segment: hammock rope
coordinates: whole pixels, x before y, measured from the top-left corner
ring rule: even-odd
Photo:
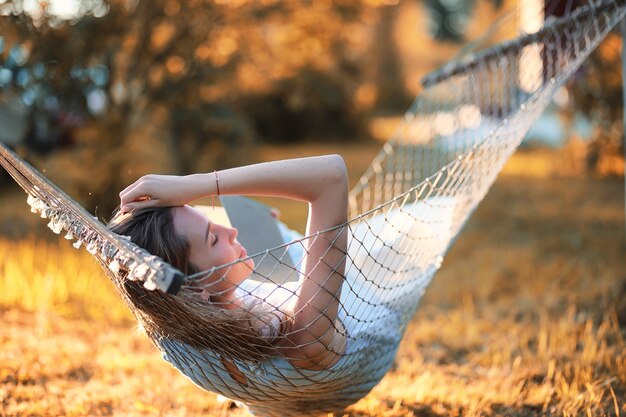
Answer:
[[[57,233],[64,230],[98,260],[156,346],[163,352],[164,358],[200,387],[246,403],[255,414],[274,416],[316,415],[341,410],[369,392],[391,367],[399,343],[424,291],[443,262],[442,258],[515,149],[550,102],[555,92],[566,82],[599,43],[626,14],[624,0],[600,0],[574,10],[567,16],[545,20],[537,31],[464,56],[424,78],[425,89],[404,116],[394,135],[385,145],[349,195],[350,221],[333,229],[333,237],[348,233],[344,280],[339,301],[338,319],[329,330],[345,337],[346,344],[336,364],[318,371],[293,366],[278,344],[289,332],[289,316],[304,276],[302,263],[317,239],[329,239],[324,231],[306,237],[290,233],[284,245],[250,256],[256,262],[250,278],[237,289],[239,300],[250,309],[245,312],[234,312],[231,320],[215,314],[216,306],[199,297],[205,278],[218,274],[227,277],[232,268],[244,266],[244,260],[187,276],[104,226],[38,172],[0,143],[0,163],[27,193],[32,210],[51,220],[49,226]],[[502,42],[502,37],[516,37],[512,15],[489,34]],[[241,321],[246,320],[257,336],[241,332]],[[319,310],[322,318],[329,307]]]
[[[12,177],[29,195],[27,201],[33,213],[39,213],[43,219],[49,219],[48,227],[56,234],[66,231],[65,239],[76,240],[74,247],[78,249],[83,244],[92,255],[97,254],[103,258],[118,262],[129,266],[134,272],[131,276],[145,283],[147,287],[158,289],[167,293],[176,293],[184,278],[181,272],[151,255],[146,251],[117,236],[53,183],[38,172],[34,168],[0,142],[0,163]]]

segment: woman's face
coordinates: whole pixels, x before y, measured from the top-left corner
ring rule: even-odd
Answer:
[[[237,234],[237,229],[223,226],[212,222],[201,212],[189,206],[173,208],[173,221],[176,232],[187,239],[190,247],[189,254],[189,261],[197,268],[202,271],[217,266],[229,263],[247,257],[246,249],[236,240]],[[226,295],[231,292],[250,275],[254,267],[254,262],[251,258],[244,262],[238,263],[229,268],[218,271],[204,283],[211,284],[208,290],[212,295]]]

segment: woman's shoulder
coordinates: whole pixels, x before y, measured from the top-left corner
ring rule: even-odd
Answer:
[[[268,283],[254,282],[256,283],[245,283],[238,288],[238,295],[243,308],[249,312],[249,322],[251,326],[262,338],[267,339],[271,343],[277,339],[286,332],[289,319],[295,300],[295,289],[285,286]]]

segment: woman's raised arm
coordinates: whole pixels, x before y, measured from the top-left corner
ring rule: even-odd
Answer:
[[[294,311],[292,328],[282,346],[286,357],[296,366],[311,369],[325,369],[336,363],[342,353],[344,340],[336,322],[340,293],[344,278],[347,231],[342,228],[326,231],[347,221],[348,191],[347,171],[343,159],[337,155],[324,156],[284,160],[239,167],[212,173],[176,176],[149,175],[141,178],[120,193],[122,212],[154,206],[180,206],[202,197],[223,194],[235,194],[255,196],[274,196],[309,202],[309,214],[306,235],[318,234],[313,238],[309,239],[303,269],[303,274]]]
[[[312,202],[332,192],[334,188],[342,182],[347,186],[345,165],[342,158],[336,154],[315,157],[301,158],[261,163],[208,173],[183,176],[161,175],[149,175],[143,176],[120,193],[122,212],[154,206],[180,206],[203,197],[224,194],[259,196],[274,196]]]

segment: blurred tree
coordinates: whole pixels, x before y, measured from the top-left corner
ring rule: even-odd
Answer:
[[[623,109],[621,57],[621,36],[616,33],[612,33],[607,37],[584,63],[573,80],[567,86],[573,97],[569,110],[571,119],[575,113],[581,113],[593,122],[595,128],[586,149],[587,161],[587,167],[590,172],[602,175],[624,175]],[[563,16],[584,5],[589,4],[589,0],[559,0],[546,3],[544,10],[546,16]]]
[[[465,35],[468,23],[477,4],[477,0],[424,0],[427,8],[430,14],[430,32],[434,38],[443,41],[450,41],[459,43],[466,41]],[[503,5],[504,0],[489,0],[497,9]]]
[[[594,122],[595,127],[587,149],[587,166],[591,172],[604,176],[624,176],[623,106],[622,85],[622,48],[621,33],[612,33],[600,44],[598,48],[583,65],[582,70],[570,86],[573,97],[574,110],[579,111]]]
[[[87,0],[81,2],[6,0],[0,4],[0,89],[0,121],[12,120],[14,134],[0,138],[24,149],[48,174],[90,208],[107,214],[115,203],[110,199],[127,184],[146,172],[183,173],[219,168],[254,161],[254,144],[260,140],[291,141],[309,138],[351,139],[363,134],[363,113],[405,110],[409,100],[392,30],[399,10],[391,0],[343,0],[304,2],[296,0]],[[463,40],[465,23],[478,3],[490,2],[499,7],[502,0],[468,1],[444,0],[424,0],[424,4],[437,12],[435,35],[443,39]],[[45,154],[55,149],[53,159]]]
[[[109,212],[115,202],[109,199],[140,174],[150,171],[179,172],[196,168],[194,164],[214,167],[241,161],[251,137],[241,126],[246,124],[234,111],[224,111],[198,96],[197,88],[201,81],[215,79],[216,66],[201,65],[194,59],[195,47],[206,40],[214,15],[211,3],[199,7],[171,0],[135,2],[113,0],[97,4],[106,10],[99,16],[93,15],[97,9],[86,10],[74,21],[62,21],[42,9],[39,13],[25,13],[25,2],[6,2],[2,28],[8,43],[13,45],[5,56],[3,68],[13,74],[11,88],[30,109],[29,132],[25,142],[29,150],[47,150],[57,145],[70,144],[72,148],[47,160],[45,166],[50,175],[80,196],[91,197],[84,203],[93,208],[99,205],[101,212]],[[182,124],[199,120],[192,128],[180,129]],[[196,161],[196,155],[202,155],[204,159]]]
[[[92,209],[97,205],[104,214],[112,209],[111,195],[145,172],[189,172],[248,162],[254,157],[250,154],[258,133],[268,138],[293,140],[312,135],[353,137],[361,126],[352,102],[367,50],[368,23],[363,16],[376,14],[376,2],[310,2],[288,1],[162,0],[142,1],[120,0],[93,0],[82,2],[72,16],[55,16],[52,3],[14,0],[2,3],[0,22],[4,44],[0,77],[4,100],[11,105],[18,99],[25,110],[28,133],[21,147],[37,153],[65,148],[53,158],[37,157],[50,175]]]
[[[396,21],[396,15],[399,9],[398,7],[383,7],[381,10],[381,16],[378,24],[376,28],[375,44],[375,48],[378,52],[375,57],[376,67],[375,85],[383,86],[385,87],[380,89],[377,100],[377,107],[394,112],[401,112],[405,110],[411,102],[413,98],[408,96],[403,77],[401,65],[398,58],[398,50],[393,38],[393,28]]]

